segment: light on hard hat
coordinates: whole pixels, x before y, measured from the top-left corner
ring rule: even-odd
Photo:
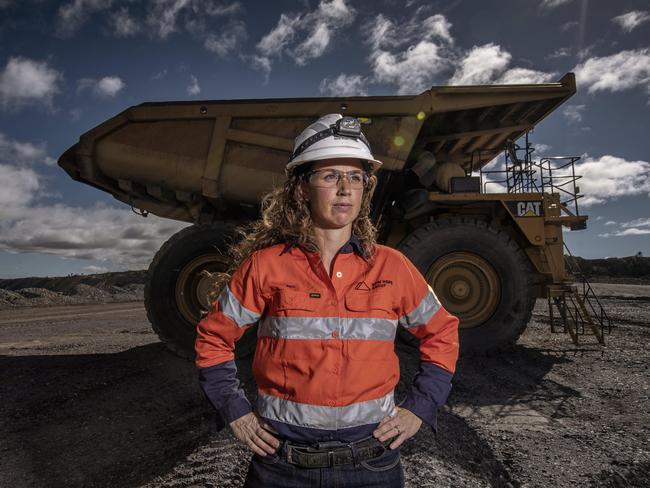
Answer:
[[[327,114],[308,126],[295,140],[293,152],[285,169],[288,174],[292,168],[308,162],[330,159],[345,158],[353,158],[368,162],[374,172],[381,166],[382,162],[375,159],[371,152],[370,145],[361,130],[361,123],[357,118],[338,114]]]

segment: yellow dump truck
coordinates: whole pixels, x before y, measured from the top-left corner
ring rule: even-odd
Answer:
[[[82,135],[79,141],[60,157],[58,164],[74,179],[110,193],[145,217],[148,213],[193,224],[172,236],[153,257],[145,290],[145,305],[153,328],[172,351],[192,358],[196,323],[207,306],[205,270],[218,272],[226,267],[225,255],[234,226],[258,217],[260,196],[285,180],[284,169],[298,133],[321,115],[335,112],[359,118],[376,158],[383,162],[372,204],[372,217],[380,229],[379,242],[402,250],[422,272],[446,308],[460,318],[461,354],[491,354],[512,346],[528,324],[537,297],[546,297],[558,313],[550,324],[559,320],[576,341],[580,326],[592,325],[586,296],[569,283],[564,257],[562,228],[584,229],[587,218],[578,213],[579,190],[574,165],[578,158],[535,158],[531,145],[520,147],[514,143],[576,92],[574,74],[568,73],[556,83],[522,85],[436,86],[415,96],[399,96],[233,100],[145,103],[131,107]],[[486,171],[484,167],[502,153],[506,169]],[[603,327],[591,326],[601,342]]]

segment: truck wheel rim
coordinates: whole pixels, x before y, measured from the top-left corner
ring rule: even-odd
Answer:
[[[452,252],[435,261],[425,275],[445,309],[460,319],[459,328],[472,328],[480,326],[492,316],[496,309],[500,300],[501,288],[498,276],[492,265],[478,255],[468,252]]]
[[[193,328],[201,317],[201,312],[208,310],[210,305],[208,301],[207,294],[211,284],[211,280],[202,275],[202,271],[206,270],[212,273],[217,272],[224,272],[227,268],[227,263],[223,256],[216,254],[201,255],[188,263],[181,269],[176,282],[175,293],[176,304],[181,314]]]

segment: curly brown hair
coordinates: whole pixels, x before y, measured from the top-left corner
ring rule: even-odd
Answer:
[[[313,231],[313,225],[309,205],[301,188],[304,177],[314,164],[310,163],[299,166],[290,173],[283,186],[272,190],[261,199],[261,218],[236,229],[236,243],[230,247],[228,254],[230,264],[227,271],[214,273],[202,272],[212,280],[208,292],[209,303],[214,304],[222,289],[234,272],[248,256],[258,250],[281,243],[297,245],[311,252],[319,251]],[[373,174],[369,174],[368,182],[364,190],[359,214],[352,224],[352,232],[361,242],[363,252],[370,266],[373,262],[377,240],[377,229],[369,217],[372,196],[377,183],[377,177]],[[369,166],[364,163],[364,167],[368,172]]]

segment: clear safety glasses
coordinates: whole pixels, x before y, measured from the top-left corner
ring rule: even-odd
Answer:
[[[362,171],[356,170],[345,172],[327,169],[325,170],[312,170],[305,175],[305,179],[314,187],[329,188],[337,188],[345,176],[349,184],[350,188],[356,190],[365,188],[367,186],[369,178],[368,174]]]

